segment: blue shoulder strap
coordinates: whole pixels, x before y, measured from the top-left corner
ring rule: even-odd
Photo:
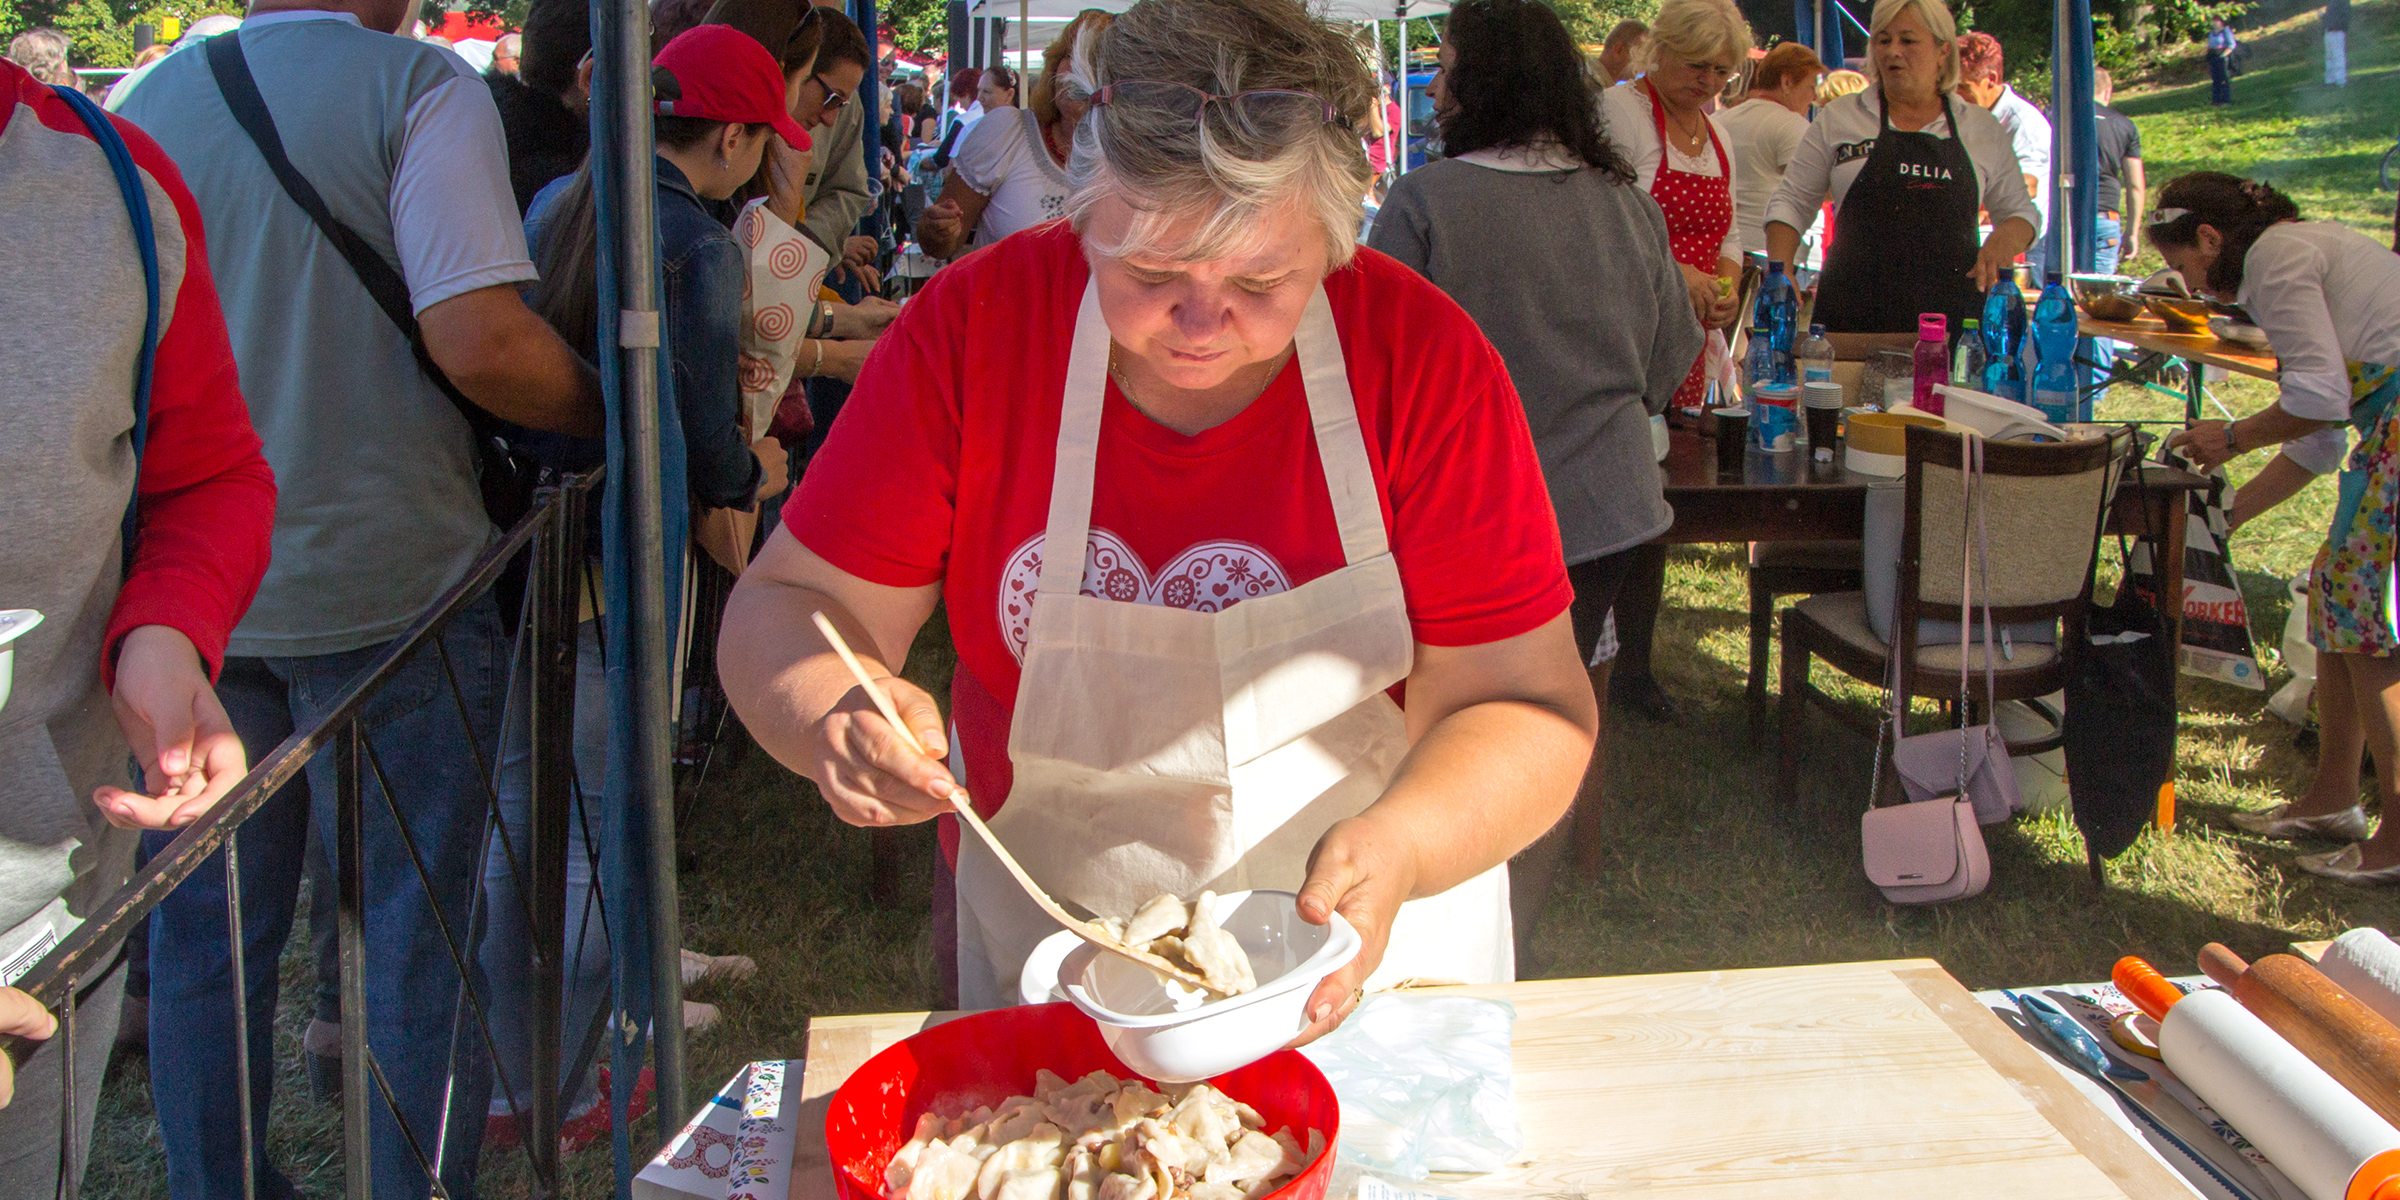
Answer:
[[[147,310],[141,352],[138,360],[133,398],[134,414],[132,441],[136,465],[135,496],[128,503],[121,530],[122,568],[129,576],[135,555],[140,465],[146,443],[154,363],[161,334],[161,273],[149,200],[139,172],[127,146],[104,111],[74,87],[53,84],[53,90],[77,112],[109,160],[126,207],[145,276]]]

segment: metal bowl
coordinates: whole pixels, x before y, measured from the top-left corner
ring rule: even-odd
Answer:
[[[2143,304],[2133,293],[2142,281],[2126,276],[2094,274],[2069,275],[2069,284],[2075,299],[2087,314],[2097,320],[2117,322],[2132,321],[2142,312]]]
[[[2209,332],[2208,323],[2212,314],[2207,301],[2202,298],[2145,294],[2140,299],[2166,325],[2169,332],[2181,334],[2203,334]]]

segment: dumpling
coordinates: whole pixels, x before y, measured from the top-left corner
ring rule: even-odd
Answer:
[[[1186,926],[1191,916],[1180,899],[1170,893],[1154,897],[1142,905],[1125,925],[1124,938],[1129,945],[1144,946],[1162,936],[1178,932]]]
[[[1186,1193],[1188,1200],[1244,1200],[1244,1195],[1241,1189],[1228,1185],[1205,1182],[1198,1182],[1190,1185]]]
[[[1232,995],[1256,989],[1257,982],[1247,954],[1234,937],[1215,924],[1213,909],[1216,897],[1212,892],[1203,892],[1193,905],[1191,920],[1184,938],[1184,955],[1213,986]]]
[[[917,1157],[905,1200],[973,1200],[979,1164],[972,1154],[963,1152],[948,1143],[934,1142],[928,1144]]]
[[[1113,1173],[1106,1176],[1098,1189],[1097,1200],[1162,1200],[1154,1182],[1149,1176]]]
[[[1212,1163],[1204,1176],[1205,1182],[1246,1188],[1271,1176],[1283,1165],[1285,1154],[1283,1147],[1271,1137],[1261,1132],[1244,1132],[1230,1147],[1228,1155],[1221,1163]]]

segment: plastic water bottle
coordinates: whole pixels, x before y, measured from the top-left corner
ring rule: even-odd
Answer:
[[[2005,276],[1994,284],[1987,296],[1982,319],[1982,329],[1987,357],[1982,392],[2022,403],[2028,400],[2023,354],[2025,342],[2026,314],[2022,293],[2012,278]]]
[[[1940,313],[1920,314],[1918,341],[1914,349],[1912,406],[1934,415],[1944,415],[1946,399],[1934,388],[1948,381],[1948,357],[1947,316]]]
[[[2032,323],[2039,362],[2033,376],[2033,404],[2051,424],[2069,423],[2077,418],[2077,400],[2072,362],[2077,338],[2076,307],[2056,272],[2051,272],[2035,306]]]
[[[1798,307],[1797,293],[1782,261],[1772,261],[1754,305],[1753,320],[1754,340],[1758,329],[1765,329],[1774,369],[1773,384],[1796,384],[1798,380],[1794,365],[1794,338]]]
[[[1951,382],[1954,386],[1981,390],[1984,370],[1988,360],[1978,318],[1968,318],[1964,322],[1952,356]]]
[[[1800,379],[1803,384],[1814,382],[1832,382],[1835,350],[1827,338],[1822,324],[1812,324],[1809,329],[1809,337],[1794,350],[1800,369]]]

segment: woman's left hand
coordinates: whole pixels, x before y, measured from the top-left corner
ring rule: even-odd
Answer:
[[[144,625],[133,630],[121,640],[112,702],[118,723],[156,794],[145,795],[106,785],[95,789],[94,802],[111,824],[119,828],[170,830],[186,826],[212,808],[247,772],[245,749],[215,693],[197,649],[183,633],[166,625]]]
[[[1303,1046],[1337,1027],[1361,1003],[1364,983],[1381,964],[1398,910],[1415,887],[1415,847],[1363,814],[1334,824],[1317,844],[1297,904],[1303,920],[1325,925],[1336,911],[1358,932],[1365,944],[1355,960],[1319,983],[1307,1002],[1308,1025],[1290,1045]]]

